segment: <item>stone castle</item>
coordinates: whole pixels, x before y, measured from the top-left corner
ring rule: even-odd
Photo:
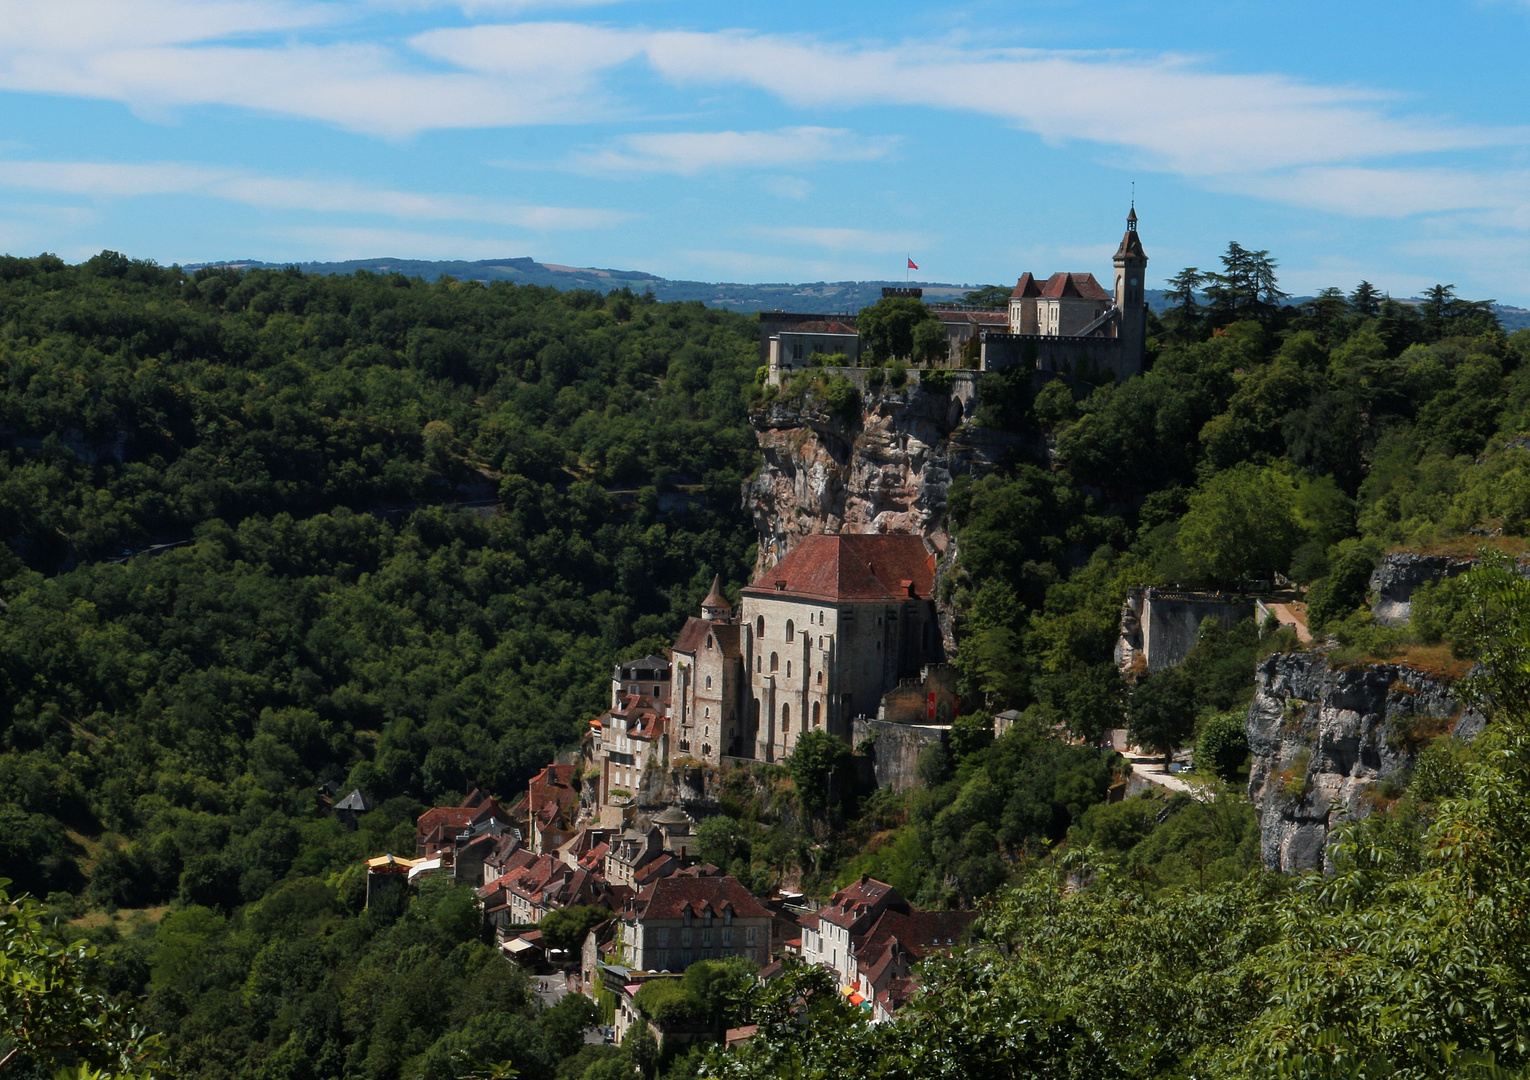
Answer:
[[[949,304],[928,305],[945,328],[948,350],[945,365],[992,371],[1020,366],[1089,378],[1112,377],[1120,382],[1144,370],[1147,317],[1145,276],[1148,259],[1138,233],[1134,206],[1127,217],[1126,230],[1113,259],[1113,292],[1107,292],[1090,272],[1057,272],[1042,281],[1028,272],[1020,276],[1006,311]],[[843,357],[845,366],[856,366],[861,350],[856,314],[826,315],[762,312],[760,354],[771,385],[778,385],[794,371],[810,366],[816,357]],[[922,299],[919,288],[884,288],[883,297]]]

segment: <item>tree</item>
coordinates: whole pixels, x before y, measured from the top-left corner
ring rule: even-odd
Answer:
[[[570,907],[550,910],[538,923],[538,928],[542,933],[545,941],[550,948],[565,951],[572,951],[581,948],[589,931],[612,917],[612,913],[604,908],[585,905],[577,905]]]
[[[1187,741],[1194,731],[1196,716],[1193,688],[1188,679],[1175,668],[1150,676],[1137,687],[1130,697],[1127,712],[1127,729],[1132,740],[1142,747],[1164,754],[1166,767],[1171,760],[1173,752]]]
[[[1315,630],[1321,630],[1351,613],[1364,603],[1369,590],[1369,581],[1377,563],[1375,551],[1365,542],[1351,541],[1343,544],[1327,575],[1310,586],[1307,598],[1307,610],[1309,625]]]
[[[1202,317],[1202,307],[1196,297],[1213,276],[1194,267],[1187,267],[1168,280],[1169,288],[1165,290],[1164,297],[1169,306],[1162,317],[1166,326],[1182,340],[1195,340]]]
[[[865,352],[870,359],[877,361],[916,358],[916,333],[931,322],[937,330],[941,325],[936,315],[919,300],[907,297],[884,297],[872,306],[862,309],[857,318],[857,325]],[[927,349],[929,330],[924,332]]]
[[[36,1071],[76,1075],[83,1080],[145,1080],[169,1074],[162,1036],[140,1029],[130,1012],[102,985],[94,946],[67,943],[46,922],[44,908],[29,896],[11,897],[6,890],[10,882],[0,878],[0,1076],[8,1068],[23,1074],[22,1062],[30,1062]]]
[[[1379,311],[1382,296],[1369,281],[1362,280],[1348,298],[1349,304],[1356,314],[1367,317],[1376,315]]]
[[[850,761],[851,751],[841,739],[822,729],[816,729],[802,733],[797,740],[792,753],[785,763],[804,809],[813,817],[819,817],[838,802],[839,793],[837,789],[842,779],[841,775]]]
[[[1006,308],[1013,291],[1012,287],[997,285],[984,285],[977,289],[969,291],[963,294],[962,303],[975,307]]]
[[[1197,771],[1205,770],[1226,781],[1234,781],[1249,753],[1249,746],[1245,729],[1246,717],[1243,711],[1214,714],[1203,721],[1197,738],[1194,761]]]
[[[1216,475],[1189,497],[1189,507],[1178,534],[1178,546],[1189,568],[1198,582],[1232,588],[1248,578],[1271,579],[1276,571],[1285,571],[1302,536],[1295,514],[1295,483],[1283,470],[1244,463]]]
[[[733,866],[736,860],[748,861],[751,846],[748,830],[741,821],[723,814],[704,819],[697,827],[697,851],[702,860],[727,870]]]

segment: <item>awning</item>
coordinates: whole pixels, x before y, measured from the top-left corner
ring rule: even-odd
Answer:
[[[856,992],[854,987],[850,986],[845,986],[840,990],[841,996],[849,997]]]
[[[535,950],[540,947],[519,937],[503,944],[503,948],[507,951],[517,955],[521,954],[527,951]]]
[[[866,1000],[863,995],[856,993],[852,993],[848,995],[848,1001],[852,1004],[859,1005],[865,1002]]]

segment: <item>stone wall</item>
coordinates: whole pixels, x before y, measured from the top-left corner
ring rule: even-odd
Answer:
[[[1336,669],[1319,653],[1291,653],[1266,656],[1256,667],[1256,692],[1245,723],[1253,758],[1248,791],[1259,818],[1262,858],[1268,869],[1286,871],[1332,867],[1326,848],[1330,833],[1342,820],[1366,816],[1372,807],[1364,796],[1384,777],[1410,768],[1417,752],[1432,736],[1447,734],[1469,740],[1483,729],[1483,715],[1463,708],[1453,696],[1450,680],[1407,665],[1384,663]]]
[[[1237,622],[1254,615],[1254,601],[1251,597],[1229,593],[1215,593],[1148,587],[1131,589],[1123,608],[1116,657],[1118,666],[1127,671],[1156,671],[1180,664],[1195,646],[1201,624],[1208,619],[1217,619],[1224,629],[1231,629]]]
[[[898,686],[883,695],[878,712],[877,720],[900,724],[948,724],[957,713],[958,701],[956,686],[958,677],[955,668],[945,664],[927,666],[919,679],[903,679]],[[935,716],[930,715],[932,697]]]
[[[1142,358],[1124,356],[1122,340],[1112,337],[1076,337],[1034,334],[1009,334],[989,331],[983,334],[981,369],[987,371],[996,371],[1017,366],[1064,373],[1095,381],[1107,375],[1120,382],[1142,371]]]
[[[853,724],[853,744],[859,748],[868,738],[876,739],[872,760],[876,787],[900,792],[919,785],[917,762],[920,753],[929,746],[948,741],[950,725],[918,725],[894,723],[858,717]]]

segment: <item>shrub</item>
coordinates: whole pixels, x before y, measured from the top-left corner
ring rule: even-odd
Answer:
[[[907,380],[907,363],[900,359],[895,359],[886,364],[887,380],[888,385],[895,389],[903,387]]]
[[[820,396],[825,408],[832,413],[847,416],[852,416],[859,413],[861,406],[860,394],[855,385],[843,375],[834,375],[821,387]]]
[[[1245,730],[1245,718],[1243,712],[1227,712],[1212,715],[1203,721],[1195,749],[1194,761],[1197,768],[1211,771],[1224,780],[1233,781],[1241,769],[1249,753],[1249,746]]]
[[[1310,789],[1309,771],[1311,759],[1311,750],[1302,746],[1293,757],[1290,765],[1277,776],[1277,781],[1283,794],[1292,801],[1298,801],[1305,797]]]

